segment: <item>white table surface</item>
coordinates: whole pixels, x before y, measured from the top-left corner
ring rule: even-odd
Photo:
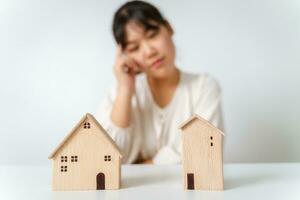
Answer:
[[[51,192],[51,166],[0,166],[0,200],[17,199],[37,199],[42,200],[46,199],[59,200],[98,199],[96,200],[109,199],[149,199],[153,200],[162,199],[166,200],[181,199],[195,199],[216,200],[227,199],[234,200],[249,199],[253,200],[262,199],[279,199],[281,200],[300,199],[300,163],[276,163],[271,164],[225,164],[224,168],[225,184],[225,191],[187,191],[183,189],[182,170],[181,165],[126,165],[122,166],[122,187],[120,190],[102,191],[86,191],[64,192]]]

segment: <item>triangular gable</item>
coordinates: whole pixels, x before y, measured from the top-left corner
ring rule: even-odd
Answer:
[[[187,125],[193,122],[193,121],[198,119],[199,120],[207,125],[212,128],[218,130],[218,132],[224,136],[226,135],[219,129],[212,124],[208,121],[196,114],[192,114],[194,115],[192,116],[181,124],[179,127],[179,129],[183,130]]]
[[[120,157],[122,157],[121,151],[120,150],[116,144],[113,140],[108,134],[106,131],[94,117],[94,116],[89,113],[88,113],[84,115],[76,125],[70,132],[63,140],[54,150],[50,155],[48,158],[51,159],[55,156],[58,151],[62,148],[63,144],[67,142],[76,131],[86,119],[88,119],[94,122],[95,125],[100,129],[104,136],[113,146],[117,151],[118,152]]]

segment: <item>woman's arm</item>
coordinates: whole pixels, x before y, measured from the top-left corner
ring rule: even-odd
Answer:
[[[122,50],[121,46],[117,46],[116,57],[114,68],[115,76],[117,80],[118,84],[117,91],[117,95],[113,104],[113,107],[111,115],[111,120],[118,126],[124,128],[128,127],[130,125],[131,113],[131,99],[134,93],[135,83],[135,71],[139,70],[135,62],[128,58]]]
[[[114,67],[115,76],[117,80],[117,87],[114,87],[104,98],[97,113],[97,117],[101,123],[108,133],[116,143],[120,149],[123,157],[122,162],[125,163],[132,163],[136,159],[139,149],[140,138],[134,133],[136,132],[140,132],[139,130],[135,130],[140,126],[136,126],[138,122],[134,119],[137,114],[137,110],[136,106],[132,102],[134,92],[135,84],[135,74],[133,68],[137,66],[129,60],[123,55],[119,46],[118,46],[115,64]]]
[[[131,116],[131,100],[132,96],[129,91],[125,88],[124,89],[120,88],[119,87],[118,92],[115,101],[114,101],[112,110],[111,115],[111,119],[115,124],[116,125],[122,128],[126,128],[126,127],[130,126],[131,120],[130,122]]]
[[[122,153],[122,163],[132,163],[136,158],[136,156],[139,150],[139,143],[140,138],[135,135],[136,129],[138,127],[136,123],[130,123],[130,125],[123,128],[117,124],[113,121],[111,115],[114,108],[114,103],[116,102],[117,94],[117,90],[116,85],[105,95],[97,111],[96,116],[97,119],[110,136],[115,142],[121,151]],[[131,110],[132,114],[131,115],[132,119],[136,114],[136,109],[133,103]],[[134,121],[136,120],[131,119]]]

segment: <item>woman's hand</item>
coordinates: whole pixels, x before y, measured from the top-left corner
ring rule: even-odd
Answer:
[[[122,93],[126,93],[131,95],[134,93],[135,83],[135,76],[139,71],[139,66],[131,59],[130,59],[122,49],[120,45],[117,46],[116,54],[116,58],[114,66],[114,70],[116,78],[118,82],[118,88],[120,92],[120,89]]]

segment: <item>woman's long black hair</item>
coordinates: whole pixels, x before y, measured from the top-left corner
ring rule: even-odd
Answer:
[[[134,0],[136,1],[131,1],[127,2],[118,9],[114,15],[112,28],[114,37],[117,43],[120,44],[123,49],[126,47],[126,34],[125,27],[128,23],[132,21],[143,27],[145,31],[154,30],[158,30],[160,25],[166,26],[170,28],[168,21],[164,18],[158,9],[154,6],[147,2],[142,1],[138,1]]]

